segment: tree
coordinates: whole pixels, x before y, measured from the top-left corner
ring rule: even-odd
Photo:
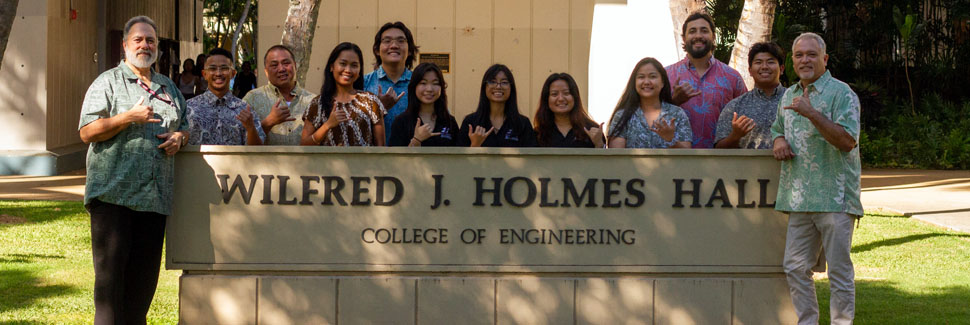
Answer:
[[[281,43],[291,49],[295,57],[294,59],[297,64],[297,78],[298,84],[303,85],[306,79],[312,47],[312,42],[319,9],[320,0],[290,0],[287,16],[284,22],[283,32]]]
[[[753,78],[747,73],[748,67],[748,54],[752,45],[758,42],[765,42],[771,39],[775,10],[778,4],[776,0],[745,0],[743,10],[739,21],[737,34],[729,65],[741,74],[748,89],[752,89],[754,85]]]
[[[682,34],[682,30],[683,24],[687,17],[693,12],[702,10],[706,11],[706,7],[707,5],[705,0],[669,0],[669,2],[676,46],[678,53],[678,57],[683,57],[685,54],[682,48],[683,43]]]
[[[238,57],[236,54],[238,41],[242,31],[245,26],[245,22],[248,16],[249,11],[251,6],[252,0],[246,0],[246,4],[236,28],[235,32],[233,36],[232,41],[231,53],[233,53],[234,57]]]
[[[0,63],[2,63],[3,55],[5,51],[14,20],[15,20],[19,0],[0,0]]]

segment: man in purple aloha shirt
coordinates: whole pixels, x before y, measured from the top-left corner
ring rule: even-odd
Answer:
[[[693,133],[692,148],[714,148],[716,124],[722,108],[733,99],[747,92],[743,79],[737,71],[713,57],[714,42],[713,27],[713,18],[704,12],[695,12],[686,19],[682,29],[686,58],[665,68],[672,86],[673,103],[681,107],[688,115]]]

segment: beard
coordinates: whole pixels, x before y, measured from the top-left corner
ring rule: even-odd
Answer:
[[[150,68],[155,62],[158,56],[157,51],[153,51],[143,50],[137,52],[125,50],[125,59],[129,62],[136,67],[141,69]],[[148,54],[150,57],[142,59],[138,54]]]
[[[684,50],[693,58],[697,59],[703,57],[709,53],[713,47],[713,43],[709,40],[703,39],[696,39],[689,42],[685,42],[684,46]],[[703,47],[699,49],[695,49],[693,45],[694,41],[700,41],[703,45]]]

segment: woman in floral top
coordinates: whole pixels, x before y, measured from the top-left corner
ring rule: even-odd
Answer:
[[[610,122],[608,144],[609,148],[691,148],[692,132],[687,115],[681,108],[671,103],[671,88],[665,69],[656,59],[648,57],[640,60],[632,72],[624,92],[614,111]]]
[[[383,116],[387,113],[376,95],[363,91],[363,81],[360,77],[360,71],[363,64],[362,52],[358,46],[352,43],[344,42],[335,47],[328,58],[324,80],[319,96],[312,100],[310,106],[303,115],[304,126],[301,138],[301,145],[358,146],[383,146],[385,138]]]

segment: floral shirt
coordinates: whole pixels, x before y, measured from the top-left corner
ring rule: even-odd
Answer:
[[[236,97],[230,92],[226,93],[221,99],[209,90],[202,94],[187,101],[190,133],[189,144],[198,145],[245,145],[247,141],[246,127],[235,117],[248,106],[244,101]],[[260,139],[265,140],[265,134],[261,126],[259,116],[254,114],[253,120]]]
[[[802,96],[805,90],[800,83],[791,86],[785,93],[778,108],[776,120],[771,128],[772,139],[784,136],[796,157],[782,162],[777,196],[776,209],[785,212],[841,212],[861,217],[863,211],[860,196],[861,165],[858,146],[847,152],[843,152],[826,141],[809,120],[794,111],[780,108],[791,104],[794,98]],[[808,87],[810,101],[813,107],[835,123],[843,127],[858,143],[860,132],[860,103],[858,97],[847,84],[832,77],[828,70],[821,77]]]
[[[320,145],[335,146],[373,146],[377,144],[374,138],[374,126],[378,124],[386,113],[383,106],[376,96],[368,92],[358,91],[352,100],[346,103],[335,102],[338,108],[348,113],[349,120],[340,123],[335,127],[328,130],[321,141]],[[310,121],[314,127],[319,129],[328,119],[322,112],[325,110],[330,111],[333,107],[325,107],[320,102],[320,95],[313,99],[310,107],[303,116],[303,121]]]
[[[670,141],[666,141],[658,134],[650,129],[643,111],[637,107],[627,108],[635,110],[629,121],[620,133],[611,135],[611,137],[618,137],[626,139],[625,148],[668,148],[676,142],[689,142],[692,138],[692,132],[688,118],[684,110],[677,106],[663,101],[660,114],[654,124],[660,120],[669,121],[674,118],[675,130],[674,138]],[[624,110],[619,110],[613,116],[610,121],[609,132],[613,134],[613,130],[620,125]]]
[[[99,119],[108,118],[128,111],[141,98],[145,98],[143,105],[150,106],[160,123],[131,124],[110,139],[91,143],[88,149],[84,205],[89,204],[94,199],[107,203],[124,206],[136,211],[153,212],[165,215],[171,215],[174,186],[174,158],[156,147],[166,141],[156,136],[163,133],[187,130],[188,126],[185,100],[173,81],[163,75],[152,72],[150,86],[142,84],[132,70],[123,61],[119,66],[106,71],[97,77],[86,92],[81,109],[79,129]]]
[[[315,95],[297,85],[290,93],[294,96],[292,101],[288,103],[291,117],[296,120],[283,122],[274,126],[266,136],[264,144],[269,145],[299,145],[301,140],[303,124],[298,117],[304,114],[309,106],[311,101]],[[245,95],[243,100],[251,106],[256,114],[261,117],[268,116],[276,102],[282,100],[284,105],[287,105],[278,88],[271,84],[268,84],[252,90]]]
[[[671,89],[677,85],[688,82],[694,89],[702,91],[700,95],[691,98],[680,105],[689,117],[694,139],[691,147],[698,148],[713,148],[714,144],[716,126],[722,108],[733,99],[747,92],[743,79],[737,71],[711,56],[710,61],[710,66],[703,76],[699,75],[688,57],[666,68],[671,85]]]
[[[383,94],[378,91],[387,92],[391,87],[399,95],[406,92],[410,81],[412,77],[412,70],[405,69],[401,76],[396,82],[392,82],[381,65],[376,70],[369,73],[364,76],[364,90],[379,96]],[[392,132],[393,122],[400,114],[404,112],[408,105],[408,97],[405,93],[397,102],[394,106],[385,108],[387,112],[384,118],[385,130],[386,138],[384,143],[390,143]]]
[[[737,113],[738,117],[745,116],[752,119],[756,125],[750,132],[739,139],[739,148],[752,149],[771,149],[773,145],[770,128],[775,119],[779,102],[787,89],[779,84],[769,95],[762,90],[757,88],[742,95],[729,102],[721,112],[717,123],[715,143],[727,138],[732,131],[732,124],[733,114]]]

